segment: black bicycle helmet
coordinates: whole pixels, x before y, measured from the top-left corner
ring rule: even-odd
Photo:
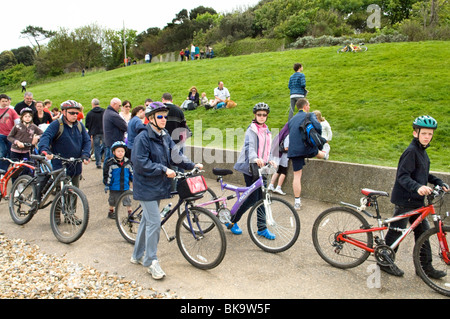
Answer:
[[[33,116],[33,110],[30,108],[27,107],[23,108],[20,112],[20,116],[22,116],[26,113],[30,113],[31,116]]]
[[[68,100],[64,102],[62,102],[60,107],[62,111],[63,110],[72,109],[76,109],[81,110],[81,107],[79,103],[73,100]]]
[[[270,109],[269,105],[263,102],[258,102],[253,108],[253,112],[255,115],[257,111],[266,111],[268,115],[270,113]]]
[[[155,113],[164,111],[168,111],[168,109],[166,105],[161,102],[152,102],[146,107],[145,112],[145,117],[148,118],[149,118],[149,116]]]
[[[127,146],[125,142],[121,141],[117,141],[113,143],[111,147],[111,152],[114,152],[117,148],[121,147],[124,148],[125,152],[127,150]]]
[[[422,116],[420,116],[415,119],[413,123],[413,128],[415,129],[420,128],[424,128],[437,129],[437,122],[433,117],[426,115]]]

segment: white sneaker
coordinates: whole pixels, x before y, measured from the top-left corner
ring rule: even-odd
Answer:
[[[328,160],[329,159],[330,147],[330,146],[327,142],[323,147],[322,151],[326,153],[325,158],[324,156],[324,160]]]
[[[301,208],[301,202],[297,202],[299,203],[294,203],[294,209],[296,210],[300,210]]]
[[[275,191],[275,190],[272,184],[270,184],[267,189],[267,191],[273,191],[271,192]]]
[[[133,255],[130,259],[130,262],[134,264],[139,264],[143,265],[143,261],[144,257],[142,257],[138,260],[133,258]]]
[[[152,276],[155,279],[161,279],[166,275],[162,269],[161,268],[158,260],[153,260],[151,265],[149,266],[148,271]]]
[[[278,187],[274,190],[272,191],[281,195],[286,195],[286,193],[282,191],[283,190],[279,187]]]

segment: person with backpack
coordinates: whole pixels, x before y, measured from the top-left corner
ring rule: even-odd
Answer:
[[[89,164],[90,160],[91,141],[86,129],[82,123],[77,120],[77,116],[81,110],[79,103],[73,100],[69,100],[62,103],[60,107],[63,116],[57,120],[52,122],[41,136],[38,146],[39,153],[45,155],[48,160],[52,160],[53,169],[57,169],[62,168],[61,160],[53,159],[53,154],[57,154],[63,157],[68,158],[72,157],[77,158],[82,158],[85,165]],[[82,171],[82,166],[80,162],[75,165],[67,167],[67,175],[71,177],[74,186],[79,187],[80,178]]]
[[[308,116],[314,129],[320,134],[322,133],[322,128],[314,113],[309,113],[310,107],[309,101],[305,98],[301,98],[297,100],[296,105],[298,112],[288,123],[289,131],[289,141],[288,158],[292,161],[292,165],[294,173],[293,180],[293,190],[295,199],[294,204],[294,209],[299,210],[301,206],[301,183],[302,171],[306,158],[311,158],[315,157],[321,159],[328,159],[330,148],[328,142],[324,145],[323,150],[319,150],[318,146],[307,142],[307,136],[302,128],[303,127]]]

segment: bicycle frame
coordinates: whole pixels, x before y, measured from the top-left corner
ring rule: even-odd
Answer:
[[[214,200],[203,203],[195,204],[199,207],[202,207],[213,204],[219,202],[223,202],[223,207],[227,207],[226,202],[230,199],[237,197],[237,201],[230,210],[231,216],[234,216],[238,210],[242,205],[247,198],[255,191],[260,188],[264,188],[263,178],[260,173],[260,177],[251,185],[247,187],[239,187],[229,184],[223,183],[223,179],[220,177],[220,182],[221,190],[230,190],[235,192],[235,194],[231,196],[226,197],[222,197]],[[266,194],[266,199],[268,199],[268,194]],[[213,211],[212,212],[217,215],[217,212]]]
[[[432,215],[435,226],[442,230],[443,223],[435,211],[433,203],[432,205],[425,206],[418,209],[412,210],[401,215],[392,217],[384,220],[381,220],[378,210],[378,206],[376,204],[377,212],[378,227],[372,227],[368,229],[364,229],[345,231],[337,235],[336,240],[349,243],[355,246],[371,253],[375,253],[375,249],[367,246],[367,244],[349,237],[350,236],[356,234],[372,232],[379,232],[383,240],[385,239],[384,232],[389,229],[393,229],[403,234],[389,247],[394,250],[405,239],[407,235],[411,233],[427,216]],[[404,229],[398,228],[390,228],[389,224],[393,222],[414,216],[415,215],[420,215],[409,227]],[[342,204],[361,211],[367,215],[376,218],[365,210],[361,210],[353,204],[341,203]],[[447,253],[443,258],[448,265],[450,261]],[[447,243],[442,240],[442,235],[440,238],[440,244],[443,245]],[[448,252],[448,247],[441,247],[443,250]]]
[[[31,170],[35,170],[35,166],[28,164],[23,161],[15,162],[11,160],[6,158],[2,158],[1,160],[8,160],[12,165],[5,173],[3,177],[0,180],[0,190],[1,194],[0,201],[2,197],[3,198],[6,198],[7,194],[7,186],[9,181],[14,174],[18,170],[23,166],[24,166],[31,169]]]

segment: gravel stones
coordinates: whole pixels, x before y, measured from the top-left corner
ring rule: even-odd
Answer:
[[[106,272],[100,272],[94,268],[69,261],[63,258],[43,253],[37,245],[33,245],[21,239],[8,239],[4,234],[0,233],[0,299],[152,299],[156,298],[177,299],[176,294],[169,292],[159,293],[150,288],[144,288],[135,281],[130,281],[121,276],[110,274]]]

